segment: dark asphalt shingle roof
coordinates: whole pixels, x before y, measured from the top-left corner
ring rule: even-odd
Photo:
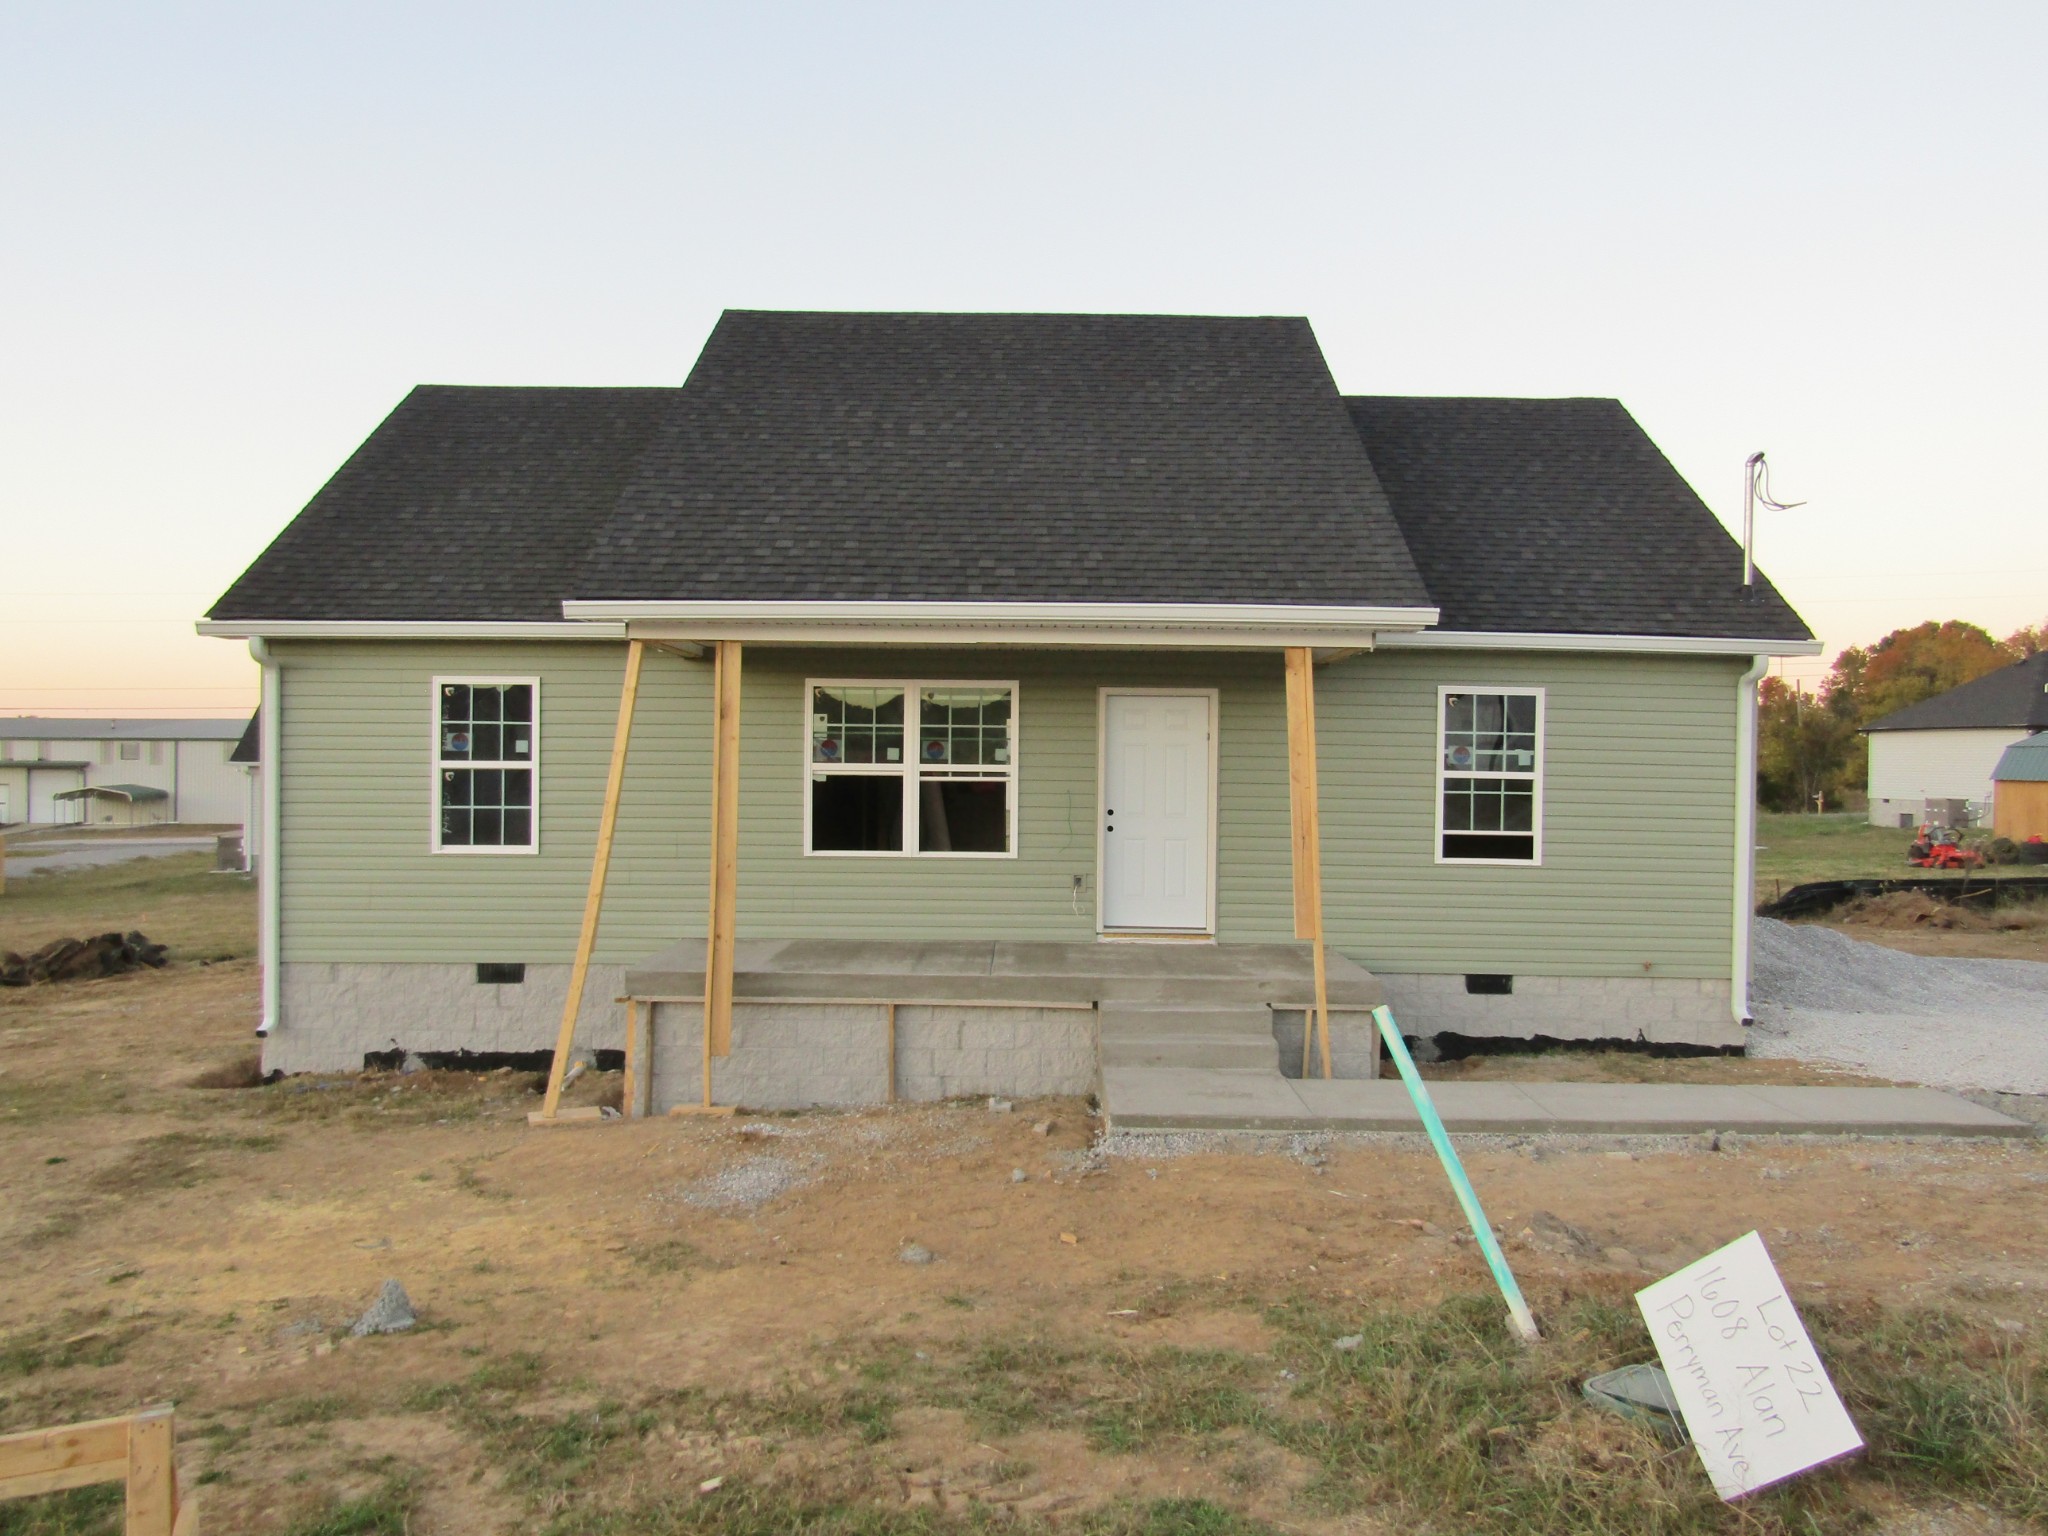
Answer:
[[[579,596],[612,599],[1332,603],[1426,607],[1430,603],[1344,411],[1310,327],[1303,319],[1106,315],[726,313],[578,576]]]
[[[1886,716],[1864,727],[1866,731],[1991,728],[2048,730],[2048,652],[2043,652]]]
[[[261,716],[259,707],[250,717],[228,759],[232,764],[261,764]]]
[[[1514,399],[1363,396],[1346,402],[1425,582],[1440,607],[1443,630],[1787,639],[1812,638],[1797,614],[1761,576],[1749,594],[1742,592],[1742,549],[1619,402],[1607,399]]]
[[[679,393],[674,388],[527,388],[420,386],[411,392],[211,610],[211,617],[302,620],[559,621],[570,574],[611,511],[656,423]]]
[[[410,395],[212,610],[212,618],[251,620],[559,620],[562,600],[1005,600],[1442,606],[1444,629],[1806,638],[1806,628],[1774,592],[1739,596],[1740,550],[1625,412],[1613,402],[1340,398],[1304,319],[1064,315],[902,315],[727,312],[682,389],[419,388]]]

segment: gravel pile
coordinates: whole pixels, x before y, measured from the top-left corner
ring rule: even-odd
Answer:
[[[1758,918],[1754,928],[1751,1055],[1836,1063],[1879,1077],[1951,1088],[2048,1094],[2048,964],[2008,960],[1946,959],[1919,956],[1854,939],[1828,928]]]
[[[728,1210],[754,1210],[811,1180],[813,1163],[773,1154],[759,1154],[741,1160],[688,1186],[681,1194],[682,1202],[698,1208]]]

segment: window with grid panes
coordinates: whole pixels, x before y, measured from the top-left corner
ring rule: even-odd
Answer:
[[[841,683],[812,681],[808,686],[807,853],[1007,856],[1014,852],[1016,685],[1008,683],[931,683],[862,680]]]
[[[1534,863],[1540,858],[1542,692],[1538,690],[1484,689],[1444,689],[1440,691],[1440,743],[1439,858],[1444,861]]]
[[[441,851],[532,851],[537,845],[537,679],[438,679],[436,683],[436,848]]]

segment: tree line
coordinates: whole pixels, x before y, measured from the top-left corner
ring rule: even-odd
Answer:
[[[1975,624],[1952,620],[1897,629],[1868,647],[1850,647],[1837,655],[1815,694],[1781,678],[1765,677],[1759,687],[1758,798],[1766,809],[1786,811],[1844,807],[1852,794],[1867,789],[1868,745],[1861,728],[1883,717],[2048,649],[2048,621],[2023,628],[2000,641]]]

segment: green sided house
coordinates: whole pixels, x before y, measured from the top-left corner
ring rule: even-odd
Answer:
[[[1373,1071],[1367,1008],[1385,998],[1409,1035],[1606,1038],[1739,1048],[1747,1015],[1754,685],[1769,657],[1817,651],[1809,631],[1616,401],[1343,397],[1303,319],[728,312],[681,388],[417,388],[210,611],[203,632],[247,639],[263,669],[265,1064],[288,1071],[355,1069],[370,1054],[546,1050],[570,1013],[579,1045],[639,1053],[638,1109],[713,1098],[758,1107],[979,1093],[1087,1092],[1117,1069],[1302,1072],[1305,1015],[1321,991],[1336,1074]]]

